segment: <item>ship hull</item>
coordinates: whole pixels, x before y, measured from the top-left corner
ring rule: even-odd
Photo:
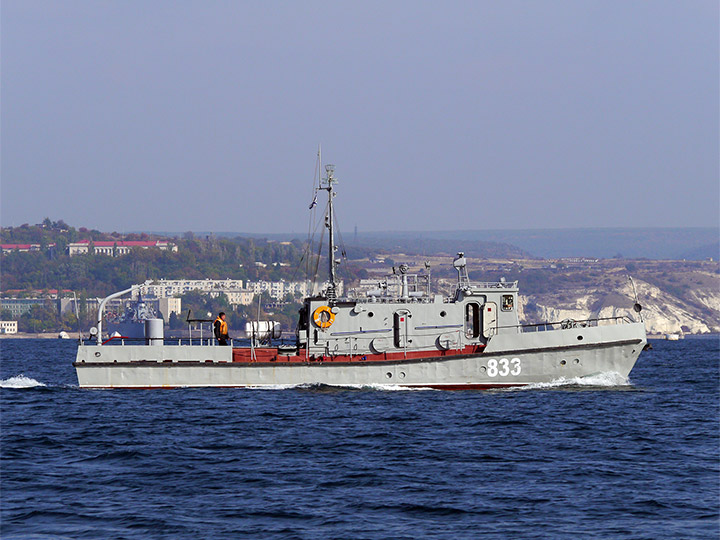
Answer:
[[[522,334],[496,335],[482,352],[435,355],[429,352],[421,357],[406,357],[377,360],[372,357],[292,358],[279,355],[270,359],[259,356],[250,361],[238,361],[231,347],[150,345],[109,346],[81,345],[75,362],[79,384],[83,388],[272,387],[307,385],[324,385],[356,387],[386,385],[416,388],[457,389],[481,389],[520,386],[593,376],[605,373],[615,373],[624,379],[628,376],[646,342],[644,326],[640,323]]]

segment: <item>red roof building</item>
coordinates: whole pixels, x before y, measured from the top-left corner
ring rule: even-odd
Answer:
[[[42,248],[41,244],[0,244],[0,246],[2,249],[2,253],[8,253],[14,251],[25,252],[36,251],[40,251]],[[55,247],[56,244],[48,244],[47,248]]]

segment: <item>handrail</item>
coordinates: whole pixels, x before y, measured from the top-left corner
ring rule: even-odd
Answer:
[[[97,319],[97,335],[96,339],[97,345],[102,345],[102,322],[103,314],[105,306],[109,300],[120,297],[133,291],[140,288],[143,285],[149,284],[152,280],[146,280],[144,284],[137,284],[133,285],[129,288],[112,294],[108,296],[100,302],[98,309]]]
[[[511,282],[503,282],[499,281],[495,282],[487,282],[469,281],[460,285],[459,288],[465,288],[469,287],[471,288],[494,289],[512,289],[518,287],[518,280]]]
[[[521,329],[545,327],[559,325],[562,329],[592,326],[591,323],[597,323],[601,321],[614,321],[617,325],[619,320],[622,323],[631,323],[635,322],[626,315],[617,315],[619,316],[612,317],[594,318],[582,320],[566,319],[562,321],[537,323],[533,324],[522,324],[502,326],[495,327],[494,329],[497,334],[497,330],[504,329],[520,328]]]
[[[217,339],[213,337],[204,338],[196,343],[189,337],[162,337],[163,344],[176,344],[179,346],[217,346]],[[104,345],[113,342],[117,343],[118,339],[121,345],[133,345],[146,344],[160,340],[160,338],[138,337],[118,336],[114,336],[101,343]],[[236,340],[242,348],[242,343],[244,338],[231,338],[229,340],[229,347],[236,347]],[[288,341],[281,338],[279,345],[287,345]],[[294,340],[289,343],[295,345]]]
[[[105,306],[109,300],[122,296],[131,292],[136,289],[140,285],[134,285],[129,288],[112,294],[103,299],[100,304],[98,309],[97,320],[97,345],[103,345],[102,340],[102,322],[103,314]]]
[[[117,339],[123,339],[121,340],[129,339],[133,339],[126,336],[113,336],[106,340],[107,341],[102,342],[102,345],[105,345],[111,341]]]

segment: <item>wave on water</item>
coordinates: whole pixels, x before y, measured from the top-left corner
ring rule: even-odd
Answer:
[[[14,377],[11,377],[7,379],[0,380],[0,388],[24,388],[45,387],[45,384],[34,379],[26,376],[23,373]]]
[[[412,387],[390,384],[368,384],[364,385],[348,385],[338,386],[338,388],[345,388],[361,390],[392,391],[434,391],[434,389],[429,387]]]
[[[630,380],[616,372],[605,372],[597,374],[583,377],[570,377],[572,378],[561,377],[549,382],[532,383],[524,386],[514,388],[518,390],[549,389],[567,387],[616,387],[631,386]]]
[[[632,387],[630,380],[616,372],[604,372],[584,377],[563,377],[547,382],[540,382],[500,389],[502,391],[532,390],[562,388],[583,388],[587,389],[600,388],[627,388]],[[288,390],[292,389],[321,392],[327,392],[353,390],[364,391],[436,391],[436,389],[428,387],[411,387],[394,384],[344,384],[340,385],[311,383],[304,383],[300,384],[286,384],[249,386],[244,388],[252,389],[273,390]]]

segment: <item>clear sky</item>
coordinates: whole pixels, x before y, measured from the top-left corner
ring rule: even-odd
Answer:
[[[341,229],[362,231],[601,227],[718,226],[719,204],[719,10],[717,1],[381,1],[61,1],[5,0],[1,2],[1,224],[39,223],[44,217],[102,230],[305,232],[318,144],[322,144],[324,161],[334,163],[339,180],[337,206]]]

